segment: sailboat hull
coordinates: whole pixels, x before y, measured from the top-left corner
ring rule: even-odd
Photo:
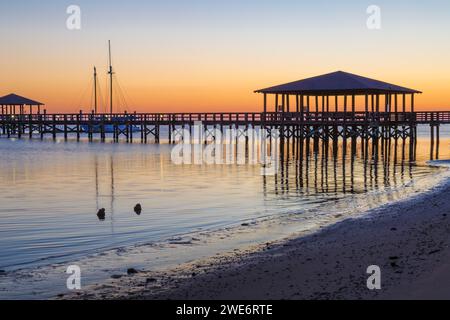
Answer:
[[[133,120],[132,118],[126,119],[122,118],[118,119],[113,119],[111,120],[119,123],[117,125],[109,124],[101,125],[100,123],[96,123],[95,124],[96,120],[101,123],[102,119],[95,119],[93,120],[94,124],[88,125],[81,125],[81,128],[83,132],[88,133],[100,133],[102,132],[107,134],[108,133],[114,133],[115,128],[116,126],[119,131],[125,131],[127,128],[127,124],[120,124]],[[140,132],[142,127],[134,125],[129,125],[128,128],[133,132]]]
[[[91,132],[92,133],[101,133],[102,131],[102,126],[98,125],[93,125],[91,126],[87,125],[82,125],[81,128],[83,132],[87,133]],[[112,125],[104,125],[103,128],[103,132],[106,133],[114,133],[114,126]],[[134,132],[140,132],[141,128],[137,126],[131,126],[128,128]],[[126,125],[118,125],[117,127],[119,131],[123,131],[126,130]]]

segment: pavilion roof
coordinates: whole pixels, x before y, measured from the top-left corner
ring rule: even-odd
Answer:
[[[0,98],[0,105],[14,105],[18,106],[23,105],[31,105],[33,106],[44,105],[43,103],[26,98],[15,94],[10,94]]]
[[[268,88],[255,91],[256,93],[279,94],[287,94],[318,95],[343,95],[383,94],[406,94],[423,93],[416,90],[361,76],[341,71],[331,73],[284,84],[275,86]]]

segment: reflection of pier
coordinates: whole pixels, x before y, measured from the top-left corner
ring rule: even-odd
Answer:
[[[300,192],[329,193],[349,193],[360,192],[379,187],[403,184],[412,178],[413,166],[416,156],[416,147],[407,139],[382,138],[374,141],[369,140],[348,144],[331,140],[314,141],[310,139],[287,138],[281,145],[281,157],[279,174],[275,178],[275,192],[281,194],[288,193],[294,189]]]

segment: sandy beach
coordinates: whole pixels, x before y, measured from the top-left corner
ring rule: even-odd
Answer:
[[[124,275],[117,275],[107,283],[92,286],[73,295],[57,297],[67,299],[214,299],[420,299],[450,299],[450,197],[450,183],[446,183],[424,194],[418,194],[409,199],[375,209],[360,218],[346,220],[309,236],[272,243],[242,251],[182,265],[175,269],[161,272],[134,270]],[[366,271],[369,265],[378,265],[381,269],[381,290],[370,291],[366,285],[368,275]]]

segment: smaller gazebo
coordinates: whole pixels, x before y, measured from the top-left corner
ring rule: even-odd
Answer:
[[[29,107],[29,114],[33,114],[33,107],[37,108],[36,109],[36,113],[40,113],[41,106],[45,105],[40,102],[36,101],[14,94],[10,94],[0,98],[1,114],[4,115],[9,115],[18,114],[22,115],[26,113],[25,107]],[[19,109],[17,114],[16,108]]]
[[[339,71],[336,72],[289,83],[255,91],[255,93],[260,93],[264,94],[264,113],[271,112],[268,107],[268,95],[274,95],[274,112],[279,113],[302,112],[300,113],[320,112],[324,113],[329,112],[341,112],[355,114],[357,106],[357,98],[362,98],[359,108],[362,111],[376,113],[384,112],[388,113],[407,112],[414,112],[414,96],[421,93],[420,91],[373,79],[345,72]],[[408,104],[407,95],[410,99]],[[295,99],[293,104],[292,102],[293,97]]]

